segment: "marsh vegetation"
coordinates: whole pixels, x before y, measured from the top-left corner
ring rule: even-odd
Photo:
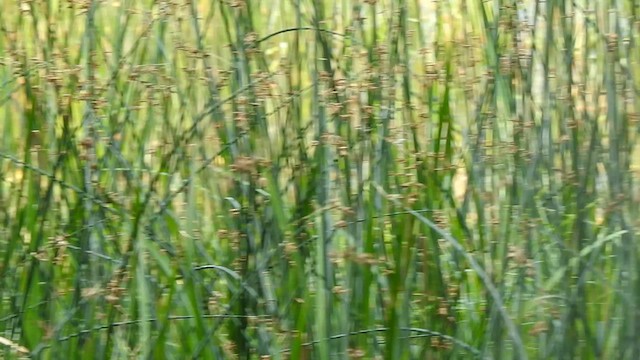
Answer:
[[[640,359],[640,275],[638,271],[638,170],[638,3],[629,0],[609,1],[495,0],[491,1],[325,0],[158,0],[152,1],[6,0],[0,18],[0,357],[7,359],[359,359]]]

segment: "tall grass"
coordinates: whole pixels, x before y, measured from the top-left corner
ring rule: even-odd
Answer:
[[[111,1],[7,1],[0,16],[0,357],[8,359],[121,359],[331,359],[335,358],[392,359],[636,359],[640,358],[640,275],[638,271],[638,89],[638,5],[632,1],[556,1],[520,0],[468,1],[349,0]]]

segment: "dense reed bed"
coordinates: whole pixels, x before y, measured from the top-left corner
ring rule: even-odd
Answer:
[[[448,1],[394,0],[157,0],[151,1],[7,0],[0,16],[0,358],[50,359],[640,359],[640,316],[638,144],[638,5],[635,1],[539,0]]]

